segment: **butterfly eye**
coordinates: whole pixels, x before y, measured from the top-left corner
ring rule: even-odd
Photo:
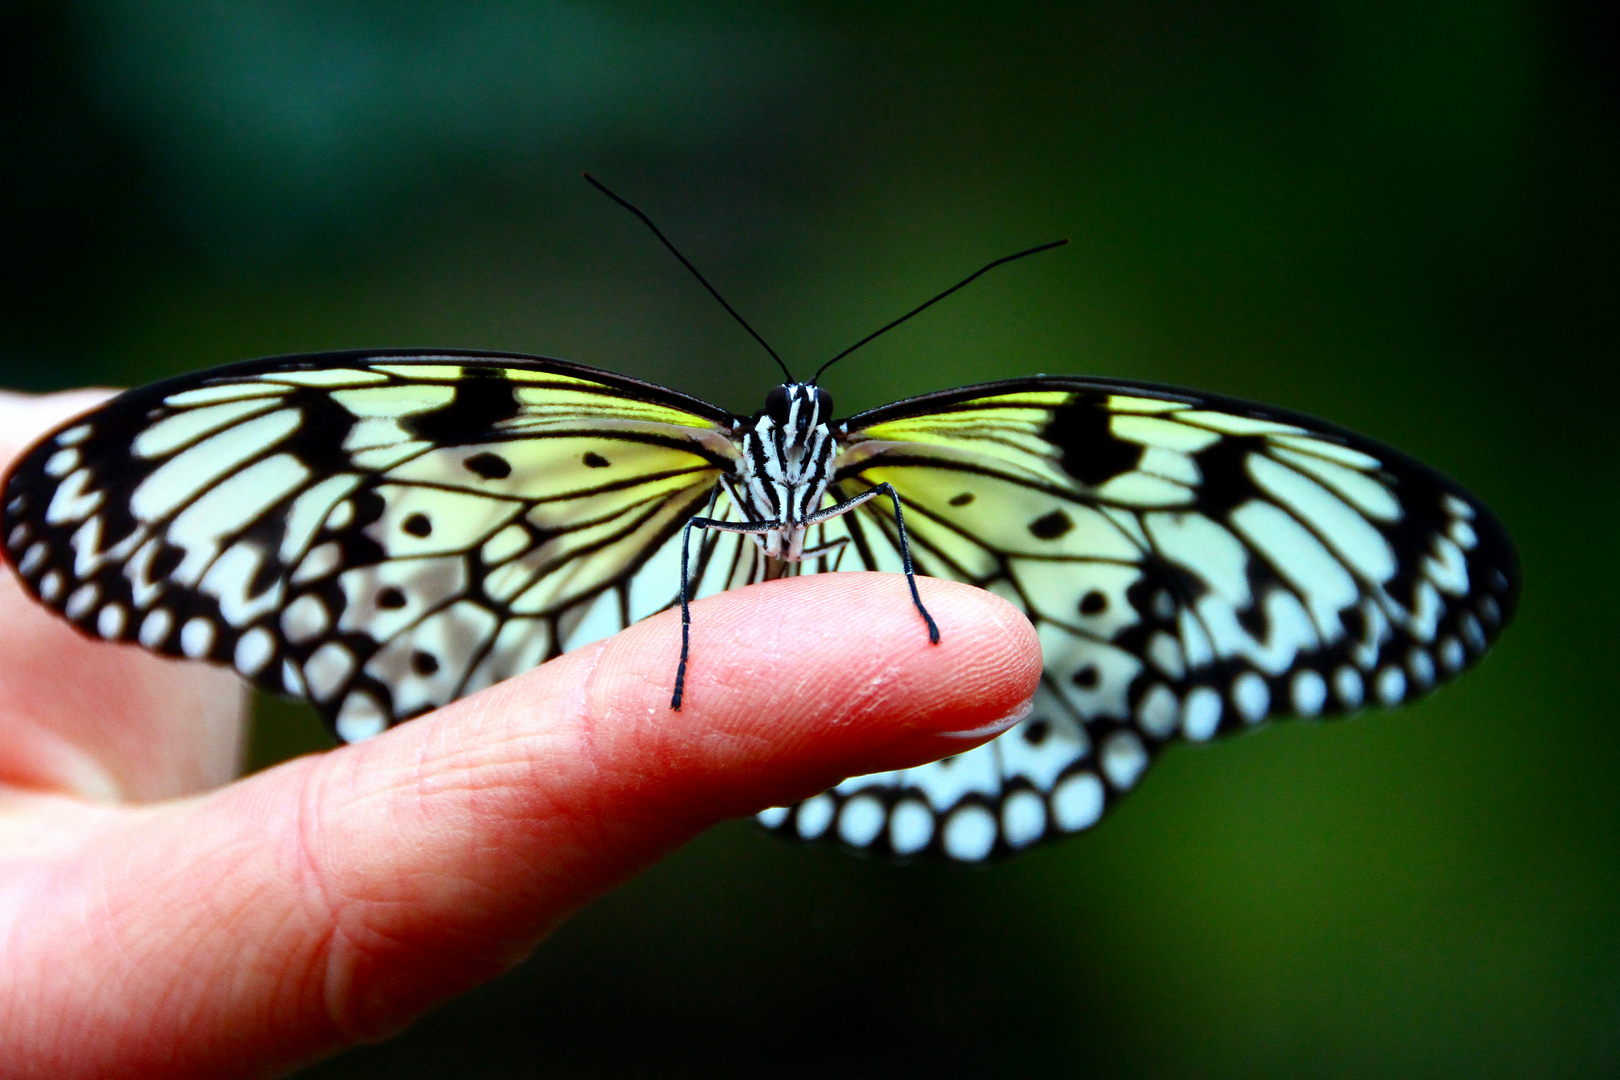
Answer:
[[[788,421],[791,401],[789,389],[785,384],[774,388],[767,394],[765,409],[766,414],[778,425],[784,425]]]
[[[817,413],[820,423],[826,423],[831,420],[833,413],[833,400],[831,394],[818,386],[815,390]]]

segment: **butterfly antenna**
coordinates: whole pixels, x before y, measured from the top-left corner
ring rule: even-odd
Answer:
[[[790,383],[795,381],[787,366],[776,352],[726,300],[716,289],[673,244],[644,212],[608,188],[586,171],[583,177],[598,190],[640,219],[664,245],[692,274],[742,327],[768,352],[782,370]]]
[[[823,373],[836,362],[885,333],[893,329],[972,282],[994,268],[1044,251],[1065,245],[1070,241],[1066,238],[1033,247],[992,261],[964,279],[898,318],[863,338],[829,360],[820,367],[810,381],[814,385]]]

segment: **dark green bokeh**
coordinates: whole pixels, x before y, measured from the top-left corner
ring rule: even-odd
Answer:
[[[137,381],[255,355],[354,346],[435,345],[548,353],[649,377],[751,412],[774,368],[632,220],[577,180],[587,166],[646,207],[782,352],[804,369],[991,257],[1064,234],[1072,247],[1002,271],[840,367],[829,383],[845,410],[955,384],[1040,371],[1111,374],[1182,383],[1311,411],[1400,445],[1454,475],[1496,507],[1521,543],[1526,581],[1521,617],[1482,669],[1421,705],[1340,725],[1286,725],[1220,746],[1169,752],[1134,797],[1096,832],[986,872],[901,868],[777,844],[740,824],[719,828],[572,921],[515,974],[434,1014],[402,1037],[310,1070],[309,1076],[626,1075],[1604,1076],[1620,1073],[1620,825],[1612,379],[1616,288],[1616,27],[1607,7],[1476,3],[684,4],[255,0],[87,0],[0,8],[2,221],[10,284],[0,292],[0,382],[25,389]],[[322,744],[309,716],[281,705],[260,728],[259,762]]]

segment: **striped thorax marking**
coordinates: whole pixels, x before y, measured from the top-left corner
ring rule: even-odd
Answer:
[[[829,425],[832,409],[831,396],[824,390],[809,383],[785,383],[770,392],[764,409],[743,436],[738,474],[730,494],[755,522],[777,524],[777,528],[751,536],[768,557],[795,563],[802,558],[808,519],[820,509],[831,477],[837,447]]]

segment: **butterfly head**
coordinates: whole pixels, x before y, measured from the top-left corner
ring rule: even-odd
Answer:
[[[816,428],[828,424],[832,418],[833,402],[831,396],[826,390],[813,384],[789,382],[775,387],[767,395],[765,408],[762,415],[770,420],[786,445],[803,445],[808,442]]]

